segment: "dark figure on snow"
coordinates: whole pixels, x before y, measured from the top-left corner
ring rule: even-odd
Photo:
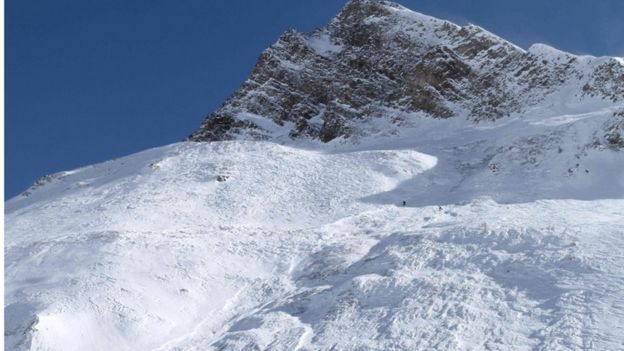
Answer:
[[[406,201],[403,201],[402,204],[404,206],[406,206]]]

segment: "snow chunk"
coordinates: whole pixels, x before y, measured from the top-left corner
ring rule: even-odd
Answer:
[[[576,56],[569,53],[555,48],[551,46],[544,44],[540,43],[536,43],[531,46],[528,50],[528,52],[537,56],[544,59],[548,60],[553,61],[564,58],[568,59]]]
[[[448,21],[440,19],[417,12],[403,6],[399,5],[394,6],[386,6],[387,9],[395,13],[411,20],[425,24],[429,23],[433,23],[438,25],[447,24],[453,26],[459,30],[460,26]]]
[[[318,55],[323,56],[328,56],[339,53],[343,50],[342,46],[332,42],[330,37],[326,32],[321,34],[312,36],[307,40],[308,44]]]
[[[505,44],[510,46],[521,52],[525,52],[525,50],[520,47],[516,45],[481,27],[474,24],[470,23],[460,28],[477,37],[489,39],[500,44]]]
[[[288,60],[281,60],[279,63],[280,67],[281,67],[288,70],[295,71],[300,71],[304,69],[304,66],[293,62]]]
[[[276,123],[271,119],[251,113],[247,112],[242,112],[237,115],[238,119],[251,122],[262,129],[276,135],[287,134],[292,126],[290,125],[285,125],[281,126]]]

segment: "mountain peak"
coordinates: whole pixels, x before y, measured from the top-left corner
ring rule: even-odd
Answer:
[[[475,121],[491,121],[514,115],[521,115],[559,92],[566,91],[564,105],[578,104],[583,99],[600,98],[612,101],[623,101],[621,60],[610,66],[591,59],[580,60],[575,56],[538,43],[526,51],[478,26],[470,24],[462,27],[450,22],[415,12],[395,3],[379,0],[351,0],[327,26],[306,35],[290,29],[273,45],[263,52],[247,81],[221,108],[211,114],[189,140],[206,141],[237,139],[277,139],[285,141],[299,139],[317,139],[324,142],[379,133],[398,133],[417,116],[436,118],[462,117]],[[385,130],[370,129],[382,122],[387,126]]]
[[[533,350],[564,349],[621,350],[624,343],[624,174],[624,66],[621,58],[574,56],[540,44],[525,51],[475,25],[459,26],[380,1],[354,0],[328,26],[306,34],[290,29],[262,53],[244,85],[205,120],[189,141],[163,146],[118,159],[40,178],[29,190],[5,203],[5,350],[26,351],[143,350]]]

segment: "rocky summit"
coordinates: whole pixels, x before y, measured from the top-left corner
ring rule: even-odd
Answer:
[[[222,106],[208,116],[202,124],[188,139],[195,141],[215,141],[236,139],[308,138],[328,142],[338,138],[345,139],[374,134],[375,119],[391,122],[389,128],[400,129],[411,124],[413,114],[422,114],[436,119],[461,118],[478,122],[528,114],[539,104],[550,99],[562,100],[566,104],[579,104],[595,98],[615,103],[624,101],[624,63],[623,59],[572,55],[542,44],[536,44],[525,50],[475,25],[462,26],[414,12],[394,3],[377,0],[351,0],[327,26],[310,33],[301,33],[290,29],[261,54],[249,78]],[[621,137],[612,132],[623,129],[622,118],[618,118],[601,131],[613,145],[622,145]]]

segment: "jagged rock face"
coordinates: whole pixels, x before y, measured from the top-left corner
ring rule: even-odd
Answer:
[[[282,136],[318,139],[325,142],[341,137],[367,134],[366,122],[382,118],[397,127],[412,114],[425,114],[433,118],[465,117],[476,121],[497,119],[522,112],[539,103],[552,94],[565,90],[570,100],[601,98],[615,102],[624,100],[624,63],[614,58],[577,57],[542,45],[536,45],[526,51],[476,26],[470,25],[464,27],[416,13],[389,2],[373,0],[352,0],[326,27],[309,34],[302,34],[290,29],[276,43],[263,52],[247,81],[188,138],[194,141],[214,141],[238,138],[267,139]]]

